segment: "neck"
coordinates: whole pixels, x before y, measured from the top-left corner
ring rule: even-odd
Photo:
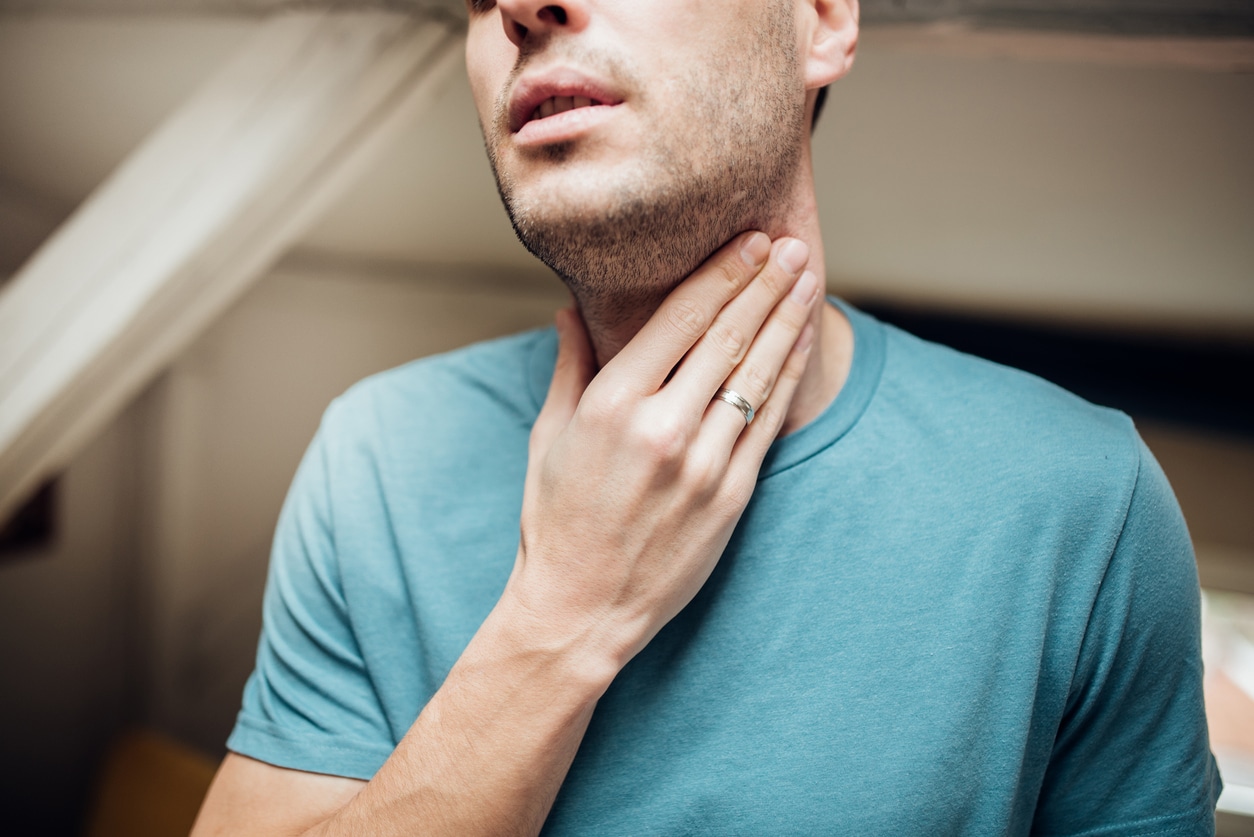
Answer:
[[[853,349],[852,329],[844,316],[831,305],[823,304],[816,308],[811,320],[815,330],[813,350],[781,431],[781,436],[798,429],[816,418],[835,398],[848,375]],[[617,299],[612,302],[576,299],[596,352],[598,365],[603,366],[629,342],[659,307],[669,291],[662,290],[652,294],[642,293],[630,299]],[[813,271],[822,284],[826,281],[824,252],[814,192],[811,164],[808,153],[798,169],[797,181],[777,220],[762,230],[773,239],[787,236],[805,241],[811,250],[807,269]]]

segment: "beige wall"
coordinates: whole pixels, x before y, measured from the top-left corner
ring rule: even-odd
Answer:
[[[1254,153],[1254,75],[1204,72],[1174,67],[1012,59],[990,55],[949,54],[899,47],[870,31],[851,77],[835,86],[818,142],[832,152],[819,158],[818,183],[829,257],[838,285],[853,292],[903,301],[1067,319],[1128,323],[1161,328],[1226,324],[1228,329],[1254,335]]]
[[[61,480],[58,543],[0,564],[0,803],[46,817],[49,833],[60,833],[56,819],[75,816],[66,799],[79,799],[110,737],[125,723],[149,724],[220,755],[251,666],[260,623],[260,602],[271,534],[288,483],[327,403],[359,378],[426,354],[548,323],[567,297],[556,280],[534,272],[511,278],[456,269],[434,268],[424,276],[304,264],[278,268],[247,295],[76,460]]]
[[[1138,323],[1155,327],[1222,327],[1249,335],[1254,327],[1254,86],[1254,75],[1197,70],[1145,53],[1137,64],[1103,59],[1100,50],[1038,49],[1030,60],[982,51],[959,37],[938,43],[868,28],[852,75],[836,85],[814,144],[832,287],[853,295],[1008,313]],[[56,219],[65,215],[167,114],[256,30],[256,18],[148,15],[135,17],[0,17],[0,271],[13,268]],[[464,78],[459,77],[433,111],[408,125],[395,147],[304,237],[304,249],[419,265],[435,262],[531,268],[499,206]]]
[[[271,533],[290,479],[328,401],[361,377],[423,355],[549,322],[566,297],[557,280],[530,275],[512,281],[452,269],[417,277],[305,264],[276,270],[214,327],[162,379],[152,393],[146,446],[155,468],[144,485],[145,500],[155,504],[145,523],[153,621],[149,628],[152,716],[161,727],[212,751],[220,748],[238,704],[240,687],[249,671],[259,625],[261,589]]]
[[[836,84],[814,139],[817,190],[832,289],[854,297],[1072,321],[1077,319],[1154,328],[1223,329],[1251,336],[1254,329],[1254,154],[1254,74],[1230,74],[1158,65],[1124,66],[1085,60],[1020,60],[967,51],[928,51],[867,30],[852,74]],[[427,119],[411,124],[395,147],[306,236],[302,246],[324,252],[417,263],[429,260],[525,267],[532,263],[513,238],[487,168],[467,82],[460,77]]]

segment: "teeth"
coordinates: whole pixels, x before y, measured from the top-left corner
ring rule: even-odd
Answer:
[[[543,119],[553,115],[574,109],[593,106],[598,103],[587,97],[577,96],[573,97],[557,96],[544,101],[536,109],[532,115],[532,120]]]

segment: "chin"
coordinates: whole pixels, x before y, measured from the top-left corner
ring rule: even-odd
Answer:
[[[638,148],[601,144],[594,146],[558,144],[519,156],[510,148],[492,160],[501,195],[521,243],[565,280],[583,303],[613,296],[629,301],[652,297],[673,286],[734,235],[747,229],[762,229],[788,199],[797,171],[798,154],[787,152],[800,144],[784,143],[779,154],[763,154],[761,148],[712,150],[684,135]]]
[[[637,166],[621,164],[613,165],[592,161],[575,161],[568,158],[553,164],[531,166],[518,177],[511,180],[510,200],[519,212],[535,217],[550,216],[568,221],[583,217],[591,219],[596,217],[609,218],[615,216],[623,203],[642,199],[641,176]],[[562,154],[561,146],[552,146],[554,156]],[[659,178],[652,177],[643,182],[659,182]]]

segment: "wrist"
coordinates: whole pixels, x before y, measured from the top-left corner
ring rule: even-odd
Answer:
[[[554,608],[516,573],[510,580],[491,616],[505,644],[569,683],[600,697],[636,650],[631,631],[600,614],[572,611],[568,608]]]

